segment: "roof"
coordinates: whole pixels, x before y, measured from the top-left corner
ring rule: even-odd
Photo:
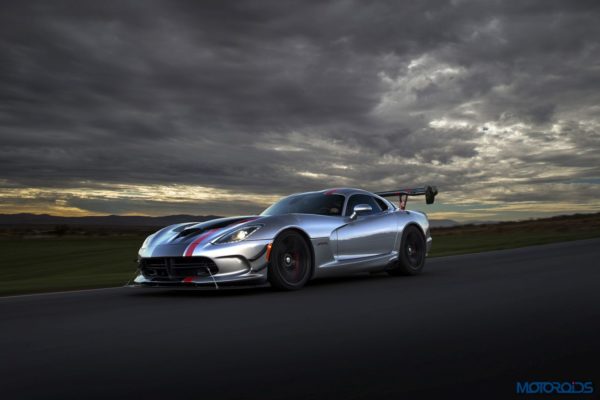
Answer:
[[[321,192],[325,194],[340,194],[346,196],[353,194],[366,194],[373,195],[373,193],[362,189],[352,188],[328,188],[330,189],[326,189],[319,191],[317,191],[317,193]]]

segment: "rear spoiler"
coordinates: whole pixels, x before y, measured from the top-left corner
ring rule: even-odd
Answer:
[[[426,187],[410,188],[393,190],[389,191],[377,192],[373,193],[382,197],[389,197],[398,196],[399,200],[400,208],[404,210],[407,202],[408,196],[416,196],[425,195],[427,205],[428,204],[433,204],[438,191],[436,186],[424,186]]]

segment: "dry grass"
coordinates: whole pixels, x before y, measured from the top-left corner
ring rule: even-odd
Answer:
[[[504,222],[495,224],[475,225],[465,225],[447,228],[438,228],[432,229],[432,235],[434,239],[431,256],[438,256],[459,254],[504,249],[557,242],[600,237],[600,213],[595,214],[584,214],[514,222]]]

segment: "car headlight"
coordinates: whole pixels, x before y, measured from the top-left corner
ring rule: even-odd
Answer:
[[[230,243],[242,241],[246,239],[263,225],[254,225],[252,226],[247,226],[233,231],[218,238],[213,241],[213,243],[218,244]]]

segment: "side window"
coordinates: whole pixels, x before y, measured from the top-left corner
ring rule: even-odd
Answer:
[[[352,213],[355,206],[359,204],[369,204],[372,208],[372,214],[378,213],[382,211],[381,207],[378,204],[372,196],[361,194],[355,194],[350,197],[347,204],[345,215],[349,217]]]
[[[382,211],[386,211],[388,209],[388,205],[382,200],[378,198],[374,197],[376,198],[374,198],[377,203]]]

